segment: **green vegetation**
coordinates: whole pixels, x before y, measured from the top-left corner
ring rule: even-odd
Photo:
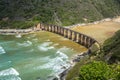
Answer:
[[[110,67],[110,66],[103,62],[99,61],[94,61],[89,63],[85,65],[84,65],[80,68],[79,75],[79,77],[76,77],[75,80],[111,80],[109,79],[115,80],[119,80],[119,77],[118,77],[120,74],[120,73],[117,73],[119,72],[115,70]]]
[[[109,39],[105,41],[105,42],[103,47],[104,53],[106,56],[110,54],[111,58],[109,59],[109,63],[113,63],[118,62],[120,61],[120,30],[118,31],[117,31],[115,35]]]
[[[14,21],[30,21],[34,22],[34,20],[40,21],[44,23],[48,23],[52,24],[63,25],[65,26],[74,24],[78,23],[87,22],[91,22],[102,19],[103,18],[111,17],[115,16],[120,15],[120,1],[118,0],[83,0],[1,0],[0,3],[0,21],[5,21],[7,22],[3,23],[5,25],[1,25],[1,29],[2,28],[6,26],[8,26],[10,28],[12,27],[9,25],[13,20],[13,25],[14,23]],[[7,20],[3,20],[6,18],[8,18]],[[17,28],[22,28],[18,26]],[[8,22],[11,21],[10,23]]]
[[[23,29],[32,27],[40,22],[36,21],[7,21],[9,22],[4,21],[0,21],[0,25],[1,23],[0,28],[6,29],[9,28],[7,29],[11,28],[16,29],[20,28]],[[5,27],[2,27],[3,26]]]
[[[115,35],[109,39],[107,39],[104,43],[102,51],[98,54],[100,55],[96,55],[94,54],[93,56],[93,54],[89,56],[90,57],[82,60],[73,67],[69,72],[66,78],[66,80],[119,80],[120,78],[120,63],[119,65],[120,59],[120,30],[118,31],[117,31]]]

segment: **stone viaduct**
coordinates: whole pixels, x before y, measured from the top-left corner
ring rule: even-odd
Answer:
[[[96,43],[99,47],[99,51],[100,50],[100,46],[99,42],[95,40],[95,39],[91,37],[86,35],[79,32],[74,31],[70,29],[55,25],[47,24],[40,23],[37,27],[38,30],[43,30],[58,34],[66,38],[68,38],[68,39],[73,41],[89,49],[90,49],[91,46]]]
[[[81,45],[82,45],[90,50],[92,45],[95,44],[97,44],[99,51],[101,48],[99,42],[95,40],[95,39],[91,37],[86,35],[79,32],[74,31],[68,28],[63,27],[55,25],[47,24],[40,23],[35,27],[34,27],[27,29],[10,29],[6,30],[8,29],[3,30],[5,29],[0,29],[0,34],[9,34],[7,33],[11,34],[15,34],[18,33],[16,34],[26,33],[38,31],[42,30],[47,31],[58,34],[66,38],[68,38],[68,39],[73,41]]]

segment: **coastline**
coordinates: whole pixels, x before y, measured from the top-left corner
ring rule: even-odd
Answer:
[[[10,35],[21,34],[26,34],[39,31],[43,31],[39,28],[40,24],[36,24],[38,25],[27,29],[0,29],[0,34],[6,35]],[[74,25],[68,26],[63,26],[63,27],[71,29],[71,28],[80,27],[78,26],[84,27],[90,25],[100,24],[100,23],[112,21],[120,23],[120,16],[112,18],[107,18],[97,21],[95,21],[91,23],[79,23]]]
[[[6,35],[10,35],[23,34],[28,34],[34,32],[41,31],[43,31],[37,28],[37,27],[39,24],[35,27],[34,27],[27,29],[0,29],[0,34]],[[81,55],[81,53],[77,55],[72,59],[69,61],[72,62],[70,67],[65,69],[63,72],[58,75],[60,80],[65,80],[65,78],[67,74],[69,71],[70,70],[72,70],[70,69],[74,67],[76,63],[80,61],[81,57],[85,57],[87,55],[91,53],[89,51],[85,51],[87,52],[83,52]],[[84,26],[93,24],[97,24],[108,21],[112,21],[115,19],[113,18],[114,19],[108,18],[98,21],[96,21],[92,23],[86,23],[78,24],[71,26],[66,26],[66,28],[71,28],[79,26]],[[53,79],[53,80],[57,80],[55,79],[57,78]]]
[[[56,79],[59,80],[65,80],[66,77],[69,71],[79,62],[80,62],[81,59],[86,56],[89,56],[90,52],[91,53],[88,49],[86,52],[83,52],[74,56],[73,57],[70,61],[71,64],[70,67],[66,68],[63,72],[58,75],[59,76],[58,79],[57,77],[55,78],[52,80],[56,80]]]
[[[120,23],[120,16],[116,16],[118,17],[110,18],[105,18],[101,20],[92,22],[90,23],[80,23],[69,26],[65,26],[63,27],[69,28],[78,27],[79,26],[84,27],[85,26],[98,24],[105,22],[107,22],[111,21]]]
[[[5,35],[10,35],[23,34],[27,34],[35,32],[42,31],[39,27],[38,29],[39,23],[37,26],[26,29],[0,29],[0,34]]]
[[[78,24],[80,23],[73,25],[69,26],[65,26],[63,27],[70,28],[71,28],[79,26],[84,26],[82,27],[89,25],[98,24],[103,22],[112,21],[112,18],[106,18],[98,21],[96,21],[89,23],[84,23]]]

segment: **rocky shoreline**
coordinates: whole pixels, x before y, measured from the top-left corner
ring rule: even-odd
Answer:
[[[90,56],[88,55],[92,52],[88,49],[87,51],[74,56],[72,60],[70,61],[72,62],[71,66],[63,71],[63,72],[58,75],[59,77],[54,78],[53,80],[65,80],[67,73],[74,67],[76,63],[80,62],[81,59],[86,56]]]

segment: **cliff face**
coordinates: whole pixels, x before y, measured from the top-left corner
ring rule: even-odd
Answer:
[[[0,20],[6,19],[6,18],[13,21],[22,21],[27,20],[36,21],[40,21],[46,23],[50,23],[60,25],[70,25],[82,22],[91,22],[93,21],[103,19],[101,18],[111,17],[115,16],[120,15],[120,0],[1,0],[0,3]]]

